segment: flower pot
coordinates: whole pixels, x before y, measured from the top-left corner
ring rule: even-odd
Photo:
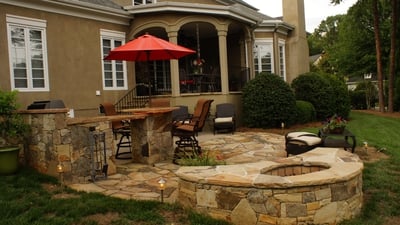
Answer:
[[[0,175],[10,175],[15,173],[18,171],[19,163],[18,156],[19,158],[19,152],[20,148],[15,146],[11,147],[1,147],[0,150]]]
[[[344,132],[345,127],[335,127],[337,128],[329,129],[328,131],[329,133],[334,134],[340,134]]]

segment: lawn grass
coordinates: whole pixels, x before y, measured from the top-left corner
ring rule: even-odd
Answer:
[[[0,225],[109,225],[160,225],[164,224],[187,225],[228,225],[229,223],[225,221],[216,220],[196,213],[192,211],[187,211],[177,204],[169,204],[152,201],[125,200],[111,197],[96,193],[91,193],[77,192],[66,187],[62,187],[55,178],[40,174],[29,168],[22,168],[17,175],[9,176],[0,176]]]
[[[356,218],[341,223],[341,225],[396,225],[400,224],[400,132],[397,131],[400,127],[400,118],[392,118],[379,116],[357,111],[353,111],[350,115],[347,127],[351,132],[355,134],[357,141],[357,146],[363,146],[366,141],[369,146],[373,147],[390,156],[389,159],[384,159],[377,162],[364,164],[363,177],[363,185],[364,201],[361,214]],[[309,127],[302,129],[305,131],[316,133],[321,126],[316,127]]]
[[[177,224],[184,225],[228,225],[229,223],[203,216],[192,211],[187,211],[176,204],[161,204],[160,202],[148,201],[125,200],[110,197],[99,194],[78,192],[61,187],[56,178],[43,175],[24,167],[17,175],[12,176],[0,177],[0,225],[48,225],[124,225],[128,224],[143,225]],[[375,225],[400,224],[400,133],[398,129],[400,125],[400,119],[382,117],[359,112],[351,112],[348,128],[356,135],[359,147],[365,142],[389,155],[389,158],[372,163],[365,163],[365,168],[363,172],[363,190],[365,198],[361,214],[356,218],[340,223],[344,225]],[[318,128],[313,127],[305,130],[317,132]],[[55,197],[60,195],[65,197]]]
[[[389,155],[389,159],[385,159],[372,163],[365,163],[365,167],[363,173],[363,190],[365,198],[361,215],[357,218],[341,223],[344,225],[373,225],[400,224],[400,152],[400,132],[397,131],[400,127],[400,119],[383,117],[360,112],[351,112],[350,119],[348,125],[348,129],[352,131],[357,137],[358,145],[363,145],[363,142],[367,142],[369,146],[372,146]]]

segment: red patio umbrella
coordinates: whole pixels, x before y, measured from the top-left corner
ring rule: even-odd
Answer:
[[[110,51],[110,53],[105,58],[105,60],[115,60],[138,61],[148,61],[161,60],[178,59],[184,56],[195,53],[195,51],[175,44],[156,37],[148,34],[145,34],[129,42]]]
[[[103,60],[114,60],[137,61],[146,61],[146,70],[147,76],[149,72],[148,65],[148,61],[163,60],[178,59],[184,56],[195,53],[195,51],[175,44],[153,36],[146,33],[146,34],[139,37],[129,42],[110,51],[110,53]],[[149,100],[151,97],[151,89],[150,78],[149,81]]]

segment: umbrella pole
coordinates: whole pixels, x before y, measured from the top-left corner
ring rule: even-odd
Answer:
[[[150,51],[146,51],[147,56],[146,65],[146,70],[148,81],[149,97],[149,107],[152,107],[152,103],[151,98],[152,98],[151,87],[151,80],[149,66]]]

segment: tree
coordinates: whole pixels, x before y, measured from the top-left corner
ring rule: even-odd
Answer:
[[[388,102],[388,110],[389,112],[393,112],[394,108],[394,89],[395,81],[396,53],[396,40],[397,22],[399,18],[398,15],[398,7],[397,0],[391,0],[392,12],[391,18],[392,22],[391,31],[391,39],[390,54],[389,75],[389,81]]]
[[[371,10],[371,13],[373,21],[373,33],[375,45],[376,67],[378,80],[379,102],[379,107],[380,111],[384,111],[385,104],[384,91],[384,71],[385,65],[389,65],[389,96],[388,101],[389,111],[393,111],[394,93],[396,66],[396,62],[395,58],[396,54],[396,44],[398,40],[396,40],[396,30],[399,28],[397,24],[398,18],[398,7],[397,0],[391,0],[391,4],[388,4],[388,1],[380,0],[360,0],[354,5],[365,5],[365,11]],[[331,0],[331,3],[339,4],[344,0]],[[386,64],[385,56],[389,55],[390,63]],[[360,21],[355,19],[354,22],[358,23]],[[386,43],[391,43],[389,48]],[[368,30],[369,26],[365,26],[366,30]],[[384,41],[390,36],[390,40]],[[390,35],[388,34],[390,29]]]

